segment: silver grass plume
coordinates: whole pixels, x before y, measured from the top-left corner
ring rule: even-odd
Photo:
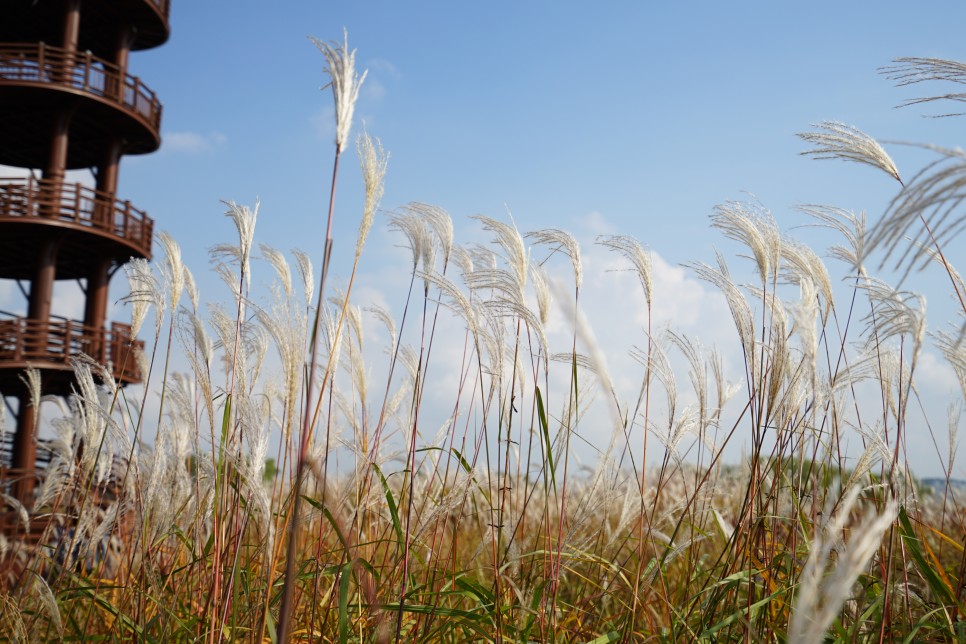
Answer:
[[[229,208],[224,214],[231,219],[235,226],[238,234],[238,244],[235,248],[220,246],[215,247],[219,251],[229,251],[225,254],[232,256],[237,260],[244,277],[250,278],[250,260],[254,237],[254,231],[260,205],[256,198],[254,209],[238,204],[233,201],[222,202]]]
[[[357,142],[357,149],[361,164],[365,188],[363,215],[358,235],[355,253],[356,261],[360,256],[365,242],[371,228],[375,213],[384,192],[384,178],[387,170],[389,155],[384,152],[381,143],[378,139],[373,140],[366,131],[362,133]]]
[[[549,346],[544,327],[539,318],[523,303],[508,297],[495,297],[483,301],[481,306],[498,318],[520,319],[536,334],[539,344],[540,355],[545,357],[549,355]]]
[[[570,259],[574,274],[575,285],[578,290],[582,286],[583,272],[579,245],[574,237],[568,232],[557,229],[546,229],[527,233],[525,237],[535,240],[536,243],[555,247],[552,252],[562,251]]]
[[[671,343],[675,345],[684,356],[688,363],[688,376],[697,399],[698,430],[707,428],[711,417],[708,396],[708,383],[705,354],[701,343],[686,336],[669,330],[668,337]]]
[[[455,313],[464,319],[470,332],[474,339],[474,345],[479,348],[480,336],[478,314],[467,295],[463,293],[455,283],[444,275],[434,272],[421,272],[420,276],[427,280],[440,290],[441,302]]]
[[[607,406],[613,429],[609,443],[603,454],[608,455],[619,432],[623,431],[623,423],[621,417],[621,412],[616,396],[616,390],[608,369],[606,357],[597,340],[592,328],[583,311],[578,306],[572,297],[568,297],[565,289],[555,280],[551,285],[560,302],[568,319],[575,320],[575,334],[584,344],[588,351],[589,356],[594,364],[598,381],[607,400]]]
[[[213,346],[215,350],[223,350],[221,357],[226,373],[228,372],[234,359],[235,348],[236,322],[233,316],[229,315],[221,305],[217,303],[209,304],[209,321],[218,339]]]
[[[782,237],[770,212],[760,204],[733,201],[715,206],[711,220],[714,227],[722,231],[725,236],[747,246],[752,252],[762,281],[772,281],[777,274],[780,263]]]
[[[566,352],[556,353],[551,355],[550,360],[553,362],[569,365],[576,363],[576,366],[596,376],[597,372],[593,360],[587,355],[580,353]]]
[[[922,82],[934,81],[966,84],[966,64],[956,61],[926,57],[903,57],[893,60],[894,65],[882,67],[879,71],[899,87],[907,86]],[[914,98],[904,102],[901,107],[946,100],[958,103],[966,102],[966,93],[954,92],[925,97]],[[963,115],[961,113],[938,115],[942,117]]]
[[[699,277],[717,287],[724,295],[730,310],[743,347],[746,358],[749,362],[749,373],[756,373],[757,358],[755,330],[752,311],[744,295],[732,279],[724,257],[719,252],[717,255],[718,265],[717,269],[703,263],[688,264]]]
[[[314,293],[314,269],[309,255],[303,251],[297,249],[292,251],[293,255],[295,256],[297,265],[302,282],[304,301],[306,306],[311,306]]]
[[[165,259],[161,269],[164,282],[168,288],[168,297],[172,312],[177,309],[185,284],[185,271],[180,247],[171,235],[166,232],[162,231],[157,234],[157,238],[164,250]]]
[[[25,532],[29,532],[30,519],[29,514],[26,508],[21,502],[20,500],[5,493],[0,493],[0,499],[13,510],[20,522]]]
[[[243,326],[243,350],[246,356],[247,371],[246,382],[252,386],[256,383],[260,375],[269,346],[268,334],[262,326],[245,322]]]
[[[378,305],[369,305],[365,310],[373,314],[386,328],[390,337],[390,341],[387,353],[391,356],[395,355],[398,341],[396,324],[389,311]]]
[[[946,469],[950,472],[954,471],[954,465],[957,452],[957,436],[963,409],[963,404],[961,400],[956,403],[950,403],[947,413],[948,431],[948,459],[945,465]]]
[[[548,321],[550,308],[552,299],[548,283],[548,278],[543,268],[538,263],[531,266],[530,275],[537,301],[539,320],[542,326],[546,325]]]
[[[483,224],[484,229],[495,234],[494,242],[503,248],[509,270],[516,280],[516,287],[520,296],[518,301],[522,301],[526,284],[529,261],[529,257],[523,239],[517,229],[513,226],[482,215],[477,215],[472,217]]]
[[[330,82],[320,88],[324,90],[331,87],[334,101],[336,121],[336,145],[339,152],[343,151],[348,140],[354,111],[360,88],[366,78],[367,70],[360,75],[356,72],[355,65],[356,49],[349,50],[347,42],[347,30],[344,30],[344,39],[342,44],[325,42],[310,36],[309,38],[322,53],[326,61],[323,72],[329,76]]]
[[[419,370],[419,356],[412,346],[408,345],[401,345],[399,353],[399,359],[406,370],[410,380],[416,383]]]
[[[810,378],[810,383],[813,395],[818,396],[820,392],[818,381],[818,359],[819,339],[816,324],[818,316],[817,296],[814,284],[810,278],[802,277],[799,283],[801,296],[799,301],[790,308],[794,324],[793,331],[797,332]]]
[[[404,210],[424,220],[437,239],[443,252],[443,271],[447,267],[453,248],[454,231],[451,217],[447,211],[437,206],[418,202],[412,202],[404,206]]]
[[[186,265],[184,271],[185,289],[187,290],[192,310],[195,314],[199,311],[200,297],[199,292],[195,281],[193,275]]]
[[[100,393],[94,380],[90,362],[78,358],[71,361],[77,389],[71,400],[74,408],[74,417],[79,426],[83,450],[80,461],[81,470],[85,477],[89,477],[99,482],[105,480],[108,474],[113,455],[113,442],[108,439],[107,433],[112,424],[105,402],[101,400]]]
[[[785,279],[791,283],[801,285],[804,281],[811,282],[812,288],[809,296],[820,296],[823,303],[823,319],[827,316],[834,305],[834,295],[831,279],[824,263],[811,248],[799,242],[787,238],[782,241],[781,252]]]
[[[964,399],[966,399],[966,326],[957,329],[953,327],[951,331],[937,331],[935,339],[935,344],[943,356],[953,368],[960,386]]]
[[[41,372],[37,368],[28,367],[23,373],[18,376],[27,389],[29,400],[28,404],[38,410],[41,404],[42,388]],[[0,413],[0,444],[5,444],[6,431],[5,420],[5,414]]]
[[[478,325],[479,333],[478,348],[484,350],[479,352],[479,358],[482,363],[484,359],[484,352],[489,359],[488,363],[481,365],[482,369],[491,375],[491,390],[497,388],[502,381],[505,372],[506,352],[506,327],[502,320],[494,315],[493,311],[488,308],[477,308],[477,314],[482,324]]]
[[[40,600],[40,604],[44,612],[46,612],[58,636],[63,636],[64,630],[63,623],[57,601],[50,587],[40,574],[33,573],[32,577],[33,581],[31,594]]]
[[[416,270],[423,255],[423,245],[431,243],[430,234],[423,220],[405,209],[404,212],[388,213],[390,229],[395,229],[403,233],[406,238],[411,252],[412,262],[412,270]]]
[[[259,247],[263,257],[270,263],[275,271],[277,279],[277,283],[282,287],[282,295],[286,301],[292,296],[292,286],[291,271],[283,253],[266,244],[260,244]]]
[[[630,261],[634,269],[637,273],[643,289],[646,302],[650,306],[652,302],[653,290],[653,281],[650,257],[638,240],[632,237],[623,235],[599,236],[596,243],[621,254]]]
[[[669,418],[673,420],[677,412],[677,398],[678,394],[675,374],[668,357],[666,349],[670,332],[665,330],[655,336],[651,345],[650,353],[635,346],[631,351],[631,357],[643,366],[649,369],[651,374],[660,382],[665,392],[667,413]]]
[[[452,248],[452,253],[454,260],[463,276],[472,273],[475,267],[472,254],[464,247],[459,245],[457,245]]]
[[[179,336],[185,354],[193,363],[194,370],[207,372],[207,368],[212,364],[215,348],[207,332],[203,318],[195,312],[182,312],[185,314],[180,316],[178,328]],[[197,354],[200,354],[200,364],[196,359]]]
[[[902,183],[897,167],[891,158],[876,140],[855,127],[836,121],[824,121],[812,126],[819,131],[813,132],[799,133],[798,137],[805,141],[814,145],[814,149],[804,151],[800,154],[813,156],[818,159],[837,159],[853,161],[877,168]]]
[[[888,500],[880,514],[870,510],[851,531],[849,542],[845,544],[844,537],[850,517],[861,489],[857,486],[848,490],[837,511],[811,545],[809,558],[801,574],[789,624],[789,641],[804,644],[824,642],[826,633],[852,592],[854,584],[879,547],[883,536],[898,515],[898,506],[895,500]],[[835,551],[837,555],[831,574],[825,575],[827,562]]]
[[[498,265],[496,253],[490,249],[480,245],[473,245],[468,251],[474,266],[474,270],[481,268],[495,269]]]
[[[954,288],[956,298],[961,297],[966,293],[966,282],[953,264],[948,259],[933,248],[928,246],[917,245],[922,253],[941,267],[948,273]],[[966,308],[961,312],[966,316]],[[966,326],[965,324],[962,331],[966,332]]]
[[[867,315],[865,319],[868,325],[869,342],[877,344],[890,338],[908,335],[914,344],[910,364],[915,365],[924,340],[926,326],[925,311],[926,301],[922,295],[908,291],[898,290],[880,279],[869,277],[861,286],[867,293],[875,309],[874,314]]]
[[[260,308],[255,313],[261,325],[272,338],[281,363],[282,379],[282,398],[284,409],[284,422],[282,427],[285,438],[289,437],[295,418],[300,391],[304,353],[304,346],[308,324],[305,310],[288,300],[275,300],[270,311]]]
[[[131,327],[132,337],[138,334],[150,307],[154,307],[156,311],[164,311],[164,297],[157,279],[152,270],[148,261],[142,258],[136,258],[124,265],[124,270],[129,282],[129,294],[121,300],[131,305]]]
[[[847,210],[831,206],[817,205],[799,205],[799,210],[818,221],[818,226],[829,228],[841,234],[848,244],[832,246],[828,251],[830,256],[843,262],[850,266],[855,268],[859,275],[865,274],[863,262],[868,253],[868,231],[865,211],[857,215]]]
[[[884,215],[872,231],[869,242],[870,248],[876,247],[885,249],[883,264],[898,254],[895,267],[906,266],[906,274],[917,267],[922,269],[931,259],[918,251],[923,246],[941,248],[966,230],[966,216],[960,209],[966,201],[966,153],[959,149],[953,150],[930,147],[941,156],[917,173],[890,203]]]

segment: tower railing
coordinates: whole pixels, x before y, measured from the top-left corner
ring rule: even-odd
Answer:
[[[153,228],[153,221],[142,211],[132,206],[130,202],[117,199],[110,193],[99,191],[79,183],[66,183],[54,180],[37,179],[30,176],[25,178],[0,178],[0,221],[13,219],[22,220],[26,218],[74,225],[95,230],[125,241],[144,257],[150,257]]]
[[[141,375],[137,360],[132,349],[143,350],[143,342],[132,337],[130,325],[114,322],[109,329],[88,326],[79,321],[53,316],[47,321],[35,320],[0,311],[0,366],[39,363],[48,368],[53,364],[69,370],[72,360],[84,353],[100,365],[110,365],[111,373],[115,380],[125,383],[141,382]]]
[[[151,5],[155,6],[159,13],[166,19],[169,17],[170,9],[170,0],[147,0]]]
[[[160,130],[162,106],[155,93],[142,83],[139,78],[122,72],[119,67],[88,52],[75,52],[41,43],[0,44],[0,84],[27,84],[50,85],[85,93],[110,102],[136,118],[157,135]],[[152,5],[167,4],[166,0],[152,0]]]

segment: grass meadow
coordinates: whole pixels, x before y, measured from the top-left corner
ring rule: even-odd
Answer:
[[[924,428],[916,416],[918,360],[927,344],[943,355],[957,374],[963,395],[950,406],[947,478],[954,477],[956,433],[966,391],[966,291],[950,249],[963,241],[966,153],[928,145],[935,162],[907,177],[878,143],[851,126],[825,121],[801,135],[804,154],[868,165],[896,179],[889,211],[874,220],[830,206],[803,207],[804,215],[839,238],[830,252],[813,250],[782,231],[761,204],[730,202],[715,208],[709,225],[744,248],[741,256],[697,259],[687,268],[724,295],[740,347],[740,372],[727,374],[717,350],[671,327],[654,328],[651,258],[642,241],[620,234],[597,239],[636,277],[646,322],[626,345],[639,367],[636,396],[620,396],[582,316],[582,248],[565,230],[520,233],[513,222],[479,217],[492,244],[460,245],[446,211],[416,202],[389,212],[387,222],[409,252],[409,291],[401,310],[361,309],[352,290],[380,201],[389,156],[368,133],[350,139],[354,101],[363,78],[346,43],[320,43],[335,100],[337,125],[326,243],[319,256],[283,253],[256,243],[257,207],[225,204],[236,238],[211,250],[214,269],[231,296],[217,305],[200,293],[173,237],[158,235],[159,259],[127,264],[130,312],[147,350],[131,355],[146,376],[143,399],[117,387],[103,366],[76,360],[77,392],[50,422],[53,456],[26,522],[45,521],[44,545],[30,546],[0,537],[5,577],[0,599],[0,635],[10,641],[293,642],[684,642],[961,641],[966,635],[966,516],[961,495],[922,487],[906,466],[905,445],[947,428],[946,418]],[[357,153],[366,188],[357,239],[347,284],[328,284],[335,194],[340,172],[354,171]],[[901,59],[885,72],[902,85],[931,79],[966,82],[966,65],[930,59]],[[931,330],[914,284],[923,278],[946,283],[961,317]],[[574,458],[581,423],[606,423],[612,440],[589,465]],[[427,390],[442,370],[456,384],[441,428]],[[554,306],[569,323],[568,341],[553,347],[545,329]],[[882,260],[897,261],[907,277],[893,286],[873,274]],[[372,316],[385,328],[386,346],[365,344],[363,317]],[[749,445],[740,463],[722,455],[728,444]],[[754,279],[738,282],[729,266],[752,266]],[[442,345],[463,347],[461,355],[433,350]],[[252,292],[269,275],[272,288]]]

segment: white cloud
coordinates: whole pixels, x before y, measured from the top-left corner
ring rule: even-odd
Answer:
[[[162,150],[173,153],[196,154],[207,153],[224,145],[227,141],[227,137],[222,133],[215,131],[205,134],[195,132],[186,131],[182,132],[168,132],[163,135]]]
[[[370,73],[375,73],[377,72],[396,79],[401,78],[402,75],[394,64],[387,59],[379,58],[373,58],[368,62],[367,67],[370,71]]]
[[[311,128],[319,138],[334,140],[336,131],[335,116],[335,110],[332,104],[326,102],[325,106],[313,113],[309,120]]]
[[[374,78],[367,77],[367,78],[362,87],[361,94],[366,101],[375,102],[380,102],[384,99],[388,92],[386,86]]]
[[[84,169],[79,169],[75,170],[68,170],[65,174],[65,181],[69,183],[79,183],[86,186],[94,186],[95,182],[94,178],[90,170]],[[25,178],[31,175],[31,169],[4,165],[0,165],[0,178],[4,179]],[[41,174],[39,169],[35,174],[38,178]]]

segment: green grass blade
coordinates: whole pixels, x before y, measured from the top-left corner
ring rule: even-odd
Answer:
[[[963,607],[947,585],[943,581],[928,562],[922,550],[921,542],[914,529],[904,507],[901,507],[899,512],[900,530],[900,535],[909,552],[915,561],[920,573],[926,581],[931,589],[944,604],[957,606],[960,612],[964,611]]]
[[[404,537],[398,511],[398,507],[396,503],[391,489],[389,486],[386,478],[379,467],[376,463],[372,463],[372,467],[378,476],[384,492],[392,522],[397,538],[397,542],[401,544],[404,543]]]
[[[547,460],[547,466],[551,477],[552,489],[556,494],[556,484],[555,469],[552,448],[546,411],[541,391],[538,386],[535,390],[536,402],[541,433],[544,440]]]
[[[339,611],[338,618],[339,640],[340,644],[347,644],[349,632],[348,625],[348,607],[349,589],[352,573],[352,561],[342,566],[340,574],[339,599]]]

